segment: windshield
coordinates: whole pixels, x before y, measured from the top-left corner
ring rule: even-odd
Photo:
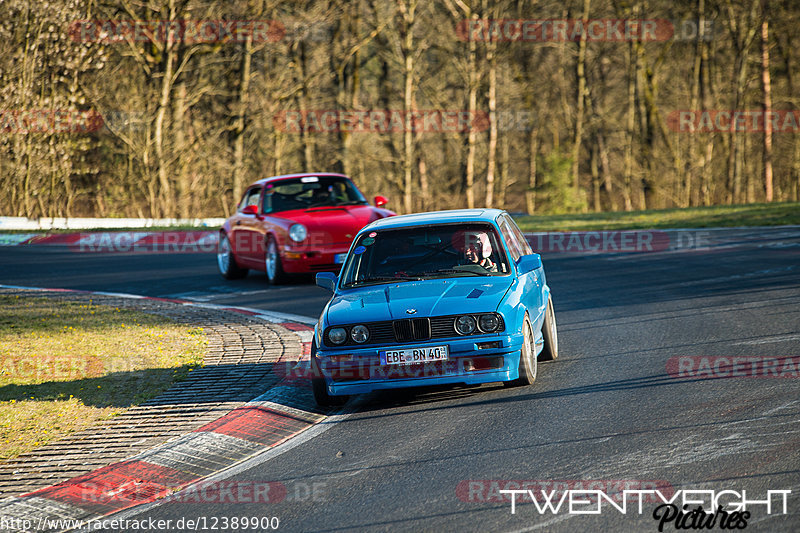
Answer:
[[[506,276],[510,271],[506,256],[493,225],[476,223],[472,224],[452,224],[433,227],[415,227],[367,232],[359,236],[343,268],[342,287],[347,288],[372,284],[452,277],[485,276]]]
[[[265,184],[263,213],[271,213],[299,209],[328,206],[361,205],[367,204],[366,199],[350,180],[342,177],[318,176],[299,177]]]

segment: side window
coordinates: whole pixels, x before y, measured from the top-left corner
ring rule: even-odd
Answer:
[[[260,196],[261,188],[254,188],[247,191],[239,207],[240,212],[246,207],[252,205],[258,206]]]
[[[531,247],[529,242],[522,232],[519,228],[515,221],[509,216],[507,216],[506,219],[512,231],[516,237],[521,247],[523,255],[526,255],[534,253]]]
[[[519,243],[510,228],[506,220],[501,220],[500,227],[503,237],[507,244],[512,259],[515,263],[519,259],[522,254]]]

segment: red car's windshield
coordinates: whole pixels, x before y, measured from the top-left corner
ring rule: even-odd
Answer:
[[[270,213],[325,206],[362,205],[367,203],[366,199],[349,179],[339,177],[321,176],[308,176],[304,177],[282,180],[265,184],[263,213]]]

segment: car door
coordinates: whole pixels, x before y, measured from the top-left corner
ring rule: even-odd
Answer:
[[[541,268],[524,273],[517,271],[521,288],[520,300],[529,312],[532,321],[536,326],[537,318],[543,317],[545,306],[543,295],[543,269]],[[512,261],[516,264],[520,257],[532,253],[531,249],[514,222],[509,215],[505,214],[500,217],[499,226],[504,239],[507,244]]]

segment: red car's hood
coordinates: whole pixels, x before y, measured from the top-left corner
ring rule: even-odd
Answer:
[[[357,205],[353,206],[333,206],[294,210],[279,213],[275,215],[307,227],[310,240],[328,244],[341,243],[350,243],[361,228],[371,222],[386,216],[390,213],[367,205]]]

